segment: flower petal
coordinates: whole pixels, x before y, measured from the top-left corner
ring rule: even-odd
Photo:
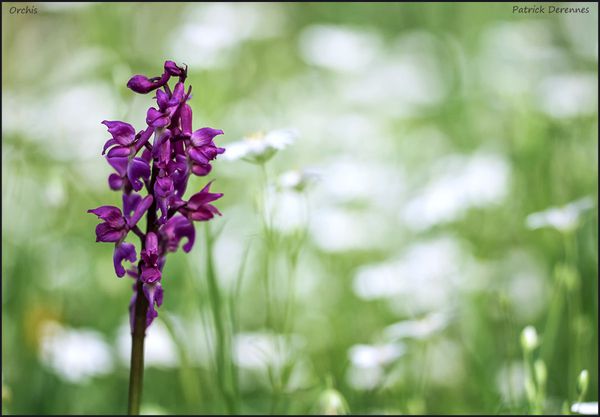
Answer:
[[[157,283],[149,284],[145,283],[143,286],[143,291],[145,296],[148,301],[148,308],[146,320],[146,327],[148,327],[158,315],[155,306],[160,307],[163,302],[163,296],[164,294],[163,289],[160,283],[156,282]]]
[[[166,127],[170,122],[168,115],[165,115],[159,111],[152,107],[148,109],[146,119],[147,124],[155,128]]]
[[[210,164],[193,164],[191,169],[192,173],[198,176],[205,176],[210,172],[212,168]]]
[[[167,83],[170,77],[169,73],[165,72],[161,77],[157,77],[150,79],[143,75],[134,75],[128,82],[126,86],[135,92],[145,94],[156,89],[161,87]]]
[[[214,129],[209,127],[205,127],[194,131],[190,138],[194,146],[201,146],[205,145],[210,144],[215,136],[224,134],[223,130],[218,129]]]
[[[124,181],[122,177],[115,173],[112,173],[108,178],[109,187],[113,190],[115,191],[119,190],[123,187]]]
[[[142,273],[140,277],[141,280],[145,283],[153,283],[161,279],[161,272],[158,268],[150,267],[142,267]]]
[[[153,232],[149,232],[146,237],[145,244],[145,249],[148,253],[157,254],[158,254],[158,239],[157,235]]]
[[[210,193],[209,190],[211,185],[213,181],[210,181],[201,191],[195,194],[190,198],[188,202],[188,206],[193,209],[200,206],[205,204],[216,200],[222,197],[224,193]]]
[[[188,104],[184,104],[181,109],[180,112],[181,125],[182,135],[187,138],[191,137],[192,131],[192,109]]]
[[[208,164],[209,162],[209,158],[207,158],[201,150],[200,148],[196,147],[189,147],[188,150],[188,154],[193,161],[198,164]]]
[[[129,158],[127,157],[109,157],[107,156],[106,158],[109,164],[116,170],[119,175],[123,177],[126,175],[128,162],[129,162]]]
[[[200,207],[194,211],[190,211],[189,218],[194,221],[205,221],[209,220],[213,218],[215,214],[222,215],[215,206],[208,204]]]
[[[195,239],[195,230],[193,224],[185,216],[177,215],[169,219],[160,229],[161,234],[165,237],[167,250],[172,252],[176,251],[182,238],[187,238],[187,241],[183,247],[184,252],[188,252],[192,249]]]
[[[129,147],[121,146],[116,146],[112,148],[108,151],[107,158],[123,157],[127,157],[131,154],[131,150]]]
[[[101,219],[106,221],[111,220],[122,217],[121,211],[118,207],[106,205],[105,206],[101,206],[97,208],[87,210],[87,212],[97,215]]]
[[[159,109],[164,110],[165,110],[168,104],[169,100],[169,95],[164,91],[159,89],[156,93],[156,98]]]
[[[127,175],[131,183],[134,190],[138,191],[142,189],[144,184],[141,180],[148,181],[150,176],[150,166],[148,162],[143,159],[139,157],[134,157],[130,162],[127,169]]]
[[[122,264],[122,260],[128,260],[131,262],[135,262],[137,258],[134,244],[124,242],[114,248],[115,250],[113,255],[113,259],[115,271],[118,277],[123,277],[126,272]]]
[[[118,143],[116,140],[111,138],[105,144],[102,151],[102,155],[104,155],[107,149],[112,146]]]
[[[186,71],[186,70],[178,66],[177,65],[174,61],[166,60],[164,66],[164,70],[172,76],[180,76],[185,75]]]
[[[149,208],[152,205],[153,199],[152,195],[148,195],[142,199],[135,209],[133,215],[128,221],[129,228],[135,226],[137,223]]]
[[[170,144],[171,132],[167,129],[160,137],[153,147],[153,154],[154,158],[158,160],[157,165],[161,168],[166,168],[171,156],[171,148]]]
[[[119,229],[112,227],[107,223],[101,223],[97,225],[95,230],[96,234],[96,242],[117,242],[126,235],[127,231],[123,228]]]
[[[135,147],[135,153],[137,153],[148,141],[154,132],[154,130],[152,127],[148,127],[148,128],[140,133],[139,137],[136,142]]]
[[[123,194],[122,198],[123,206],[123,213],[125,218],[129,219],[132,213],[138,205],[142,199],[141,195],[134,193],[128,194]]]
[[[118,121],[109,121],[105,120],[101,123],[107,126],[109,132],[112,136],[114,140],[120,144],[125,146],[130,145],[134,141],[135,137],[135,130],[132,125],[124,122]]]
[[[173,93],[168,103],[169,106],[176,106],[182,102],[184,100],[185,90],[184,84],[182,82],[178,82],[175,87],[173,91]]]

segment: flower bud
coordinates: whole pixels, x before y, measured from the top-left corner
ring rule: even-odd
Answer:
[[[538,336],[536,329],[532,326],[526,326],[521,333],[521,345],[524,351],[529,352],[533,351],[537,347],[539,343]]]
[[[578,377],[577,385],[578,393],[579,393],[581,397],[583,397],[587,391],[589,382],[589,372],[585,369],[580,372],[580,373]]]
[[[347,414],[349,410],[346,402],[343,396],[335,389],[329,388],[322,393],[319,400],[319,413],[325,415],[340,415]]]

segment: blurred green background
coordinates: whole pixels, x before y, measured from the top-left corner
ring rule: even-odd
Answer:
[[[6,3],[2,3],[2,413],[125,413],[127,397],[129,345],[127,310],[132,281],[114,277],[111,245],[94,243],[96,219],[85,210],[105,204],[120,205],[120,195],[109,190],[106,179],[112,170],[99,153],[108,135],[101,120],[125,120],[141,130],[152,95],[135,95],[124,86],[132,74],[160,75],[165,59],[188,64],[195,128],[209,126],[225,130],[216,142],[223,147],[257,131],[294,127],[300,137],[266,164],[266,185],[260,169],[243,161],[217,160],[209,177],[190,180],[190,195],[214,178],[213,190],[226,193],[217,205],[224,215],[210,223],[210,239],[203,224],[196,224],[198,240],[191,254],[170,254],[164,272],[165,301],[147,337],[143,413],[227,413],[223,392],[229,392],[238,413],[316,413],[334,410],[361,413],[513,413],[533,411],[525,386],[532,369],[518,339],[527,325],[536,327],[540,344],[531,354],[548,368],[541,409],[554,414],[578,400],[577,377],[582,368],[591,372],[586,401],[597,401],[598,380],[597,87],[598,81],[597,4],[568,4],[588,8],[590,13],[512,14],[512,4],[281,3],[263,4]],[[227,344],[216,345],[207,268],[209,252],[225,309]],[[316,178],[302,193],[285,188],[294,169]],[[229,367],[226,377],[214,367],[219,348]],[[264,228],[259,195],[268,198],[269,224]],[[347,409],[325,394],[334,388],[347,401]],[[35,6],[36,14],[11,14],[10,8]],[[264,277],[271,279],[269,298],[264,290]]]

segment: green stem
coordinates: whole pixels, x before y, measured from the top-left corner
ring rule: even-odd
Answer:
[[[227,388],[225,379],[227,366],[226,365],[226,357],[225,353],[227,349],[225,330],[222,314],[222,304],[221,295],[215,275],[215,271],[212,256],[212,240],[208,223],[205,228],[207,247],[207,276],[208,286],[217,340],[215,348],[216,352],[217,372],[217,381],[229,414],[235,414],[235,406],[229,393]]]
[[[146,312],[148,307],[148,303],[143,292],[143,283],[138,280],[137,287],[137,292],[135,308],[135,317],[134,328],[132,336],[131,365],[130,370],[129,396],[128,411],[128,415],[139,415],[143,382],[144,362],[144,344],[146,317]]]
[[[128,412],[129,415],[139,415],[143,383],[144,361],[144,344],[148,303],[145,295],[143,291],[143,282],[138,280],[136,286],[136,299],[134,317],[134,323],[132,337],[132,343],[130,369]],[[156,203],[154,200],[148,210],[147,221],[147,233],[154,230],[156,226]],[[153,166],[152,171],[152,175],[149,188],[152,190],[158,174],[157,166]],[[145,249],[145,241],[140,235],[141,249]],[[141,275],[141,261],[137,272]]]
[[[269,330],[273,327],[271,307],[271,294],[270,271],[270,251],[272,244],[272,240],[271,229],[269,220],[268,205],[267,201],[268,199],[268,174],[265,163],[260,164],[261,178],[261,189],[259,206],[258,208],[261,219],[265,241],[263,264],[263,283],[265,294],[266,326]]]

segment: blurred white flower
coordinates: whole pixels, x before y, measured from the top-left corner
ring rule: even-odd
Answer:
[[[100,125],[99,120],[117,118],[120,101],[114,93],[114,89],[110,84],[91,79],[84,84],[70,84],[47,95],[34,96],[3,90],[2,99],[8,111],[2,113],[2,134],[20,134],[32,141],[36,141],[43,150],[53,157],[65,161],[85,161],[87,170],[85,175],[81,176],[82,180],[88,180],[88,176],[99,175],[94,169],[89,169],[89,162],[85,158],[96,158],[107,138],[106,130]],[[57,149],[68,149],[68,152],[57,152]],[[105,175],[100,171],[105,185]],[[32,125],[28,120],[37,120]],[[80,103],[87,103],[83,107]]]
[[[423,230],[435,225],[453,221],[462,217],[470,207],[484,207],[501,201],[508,194],[508,184],[510,173],[510,165],[502,155],[483,153],[477,153],[469,156],[459,155],[447,157],[434,167],[434,171],[442,173],[427,184],[406,206],[401,215],[407,226],[416,230]]]
[[[287,171],[280,175],[278,179],[278,184],[281,188],[301,192],[305,190],[309,185],[320,178],[320,174],[315,171],[310,169],[304,169],[300,170],[295,170]]]
[[[481,51],[479,59],[480,79],[493,91],[502,96],[517,96],[522,94],[532,93],[539,79],[554,69],[562,67],[568,61],[562,50],[553,44],[553,30],[547,22],[540,19],[528,19],[520,21],[503,21],[485,30],[481,37]]]
[[[266,369],[271,366],[280,369],[290,360],[296,348],[300,342],[298,337],[287,338],[281,335],[253,332],[255,333],[240,333],[235,336],[233,344],[233,358],[237,365],[243,368],[259,370]]]
[[[354,366],[350,366],[346,373],[346,381],[354,390],[371,390],[382,384],[384,379],[384,371],[379,367],[365,368],[361,368]]]
[[[405,350],[404,344],[396,343],[388,343],[390,344],[370,345],[360,344],[352,346],[349,351],[349,357],[353,365],[360,368],[369,368],[385,366],[391,363],[404,354]]]
[[[373,64],[367,67],[366,71],[360,73],[360,78],[336,78],[338,93],[342,99],[355,107],[362,108],[365,112],[376,108],[378,117],[384,116],[388,118],[411,117],[421,115],[424,108],[437,105],[446,97],[449,89],[444,76],[449,69],[440,61],[438,53],[439,45],[436,37],[423,31],[416,31],[401,36],[396,40],[395,45],[384,54],[379,54]]]
[[[541,212],[533,213],[527,216],[526,223],[527,227],[532,230],[546,227],[550,227],[562,232],[574,230],[578,227],[580,217],[585,211],[594,207],[594,202],[592,198],[588,196],[561,207],[551,207]]]
[[[312,25],[302,30],[299,39],[299,44],[301,55],[307,63],[338,71],[351,72],[367,68],[371,65],[381,50],[381,39],[378,33],[345,26],[325,25]]]
[[[80,383],[88,381],[91,377],[108,374],[113,371],[113,360],[110,348],[100,333],[93,330],[67,328],[56,322],[48,322],[42,328],[41,332],[40,359],[45,365],[49,367],[61,378],[72,383]]]
[[[235,57],[234,52],[243,43],[250,40],[267,38],[278,35],[284,25],[284,16],[277,5],[269,4],[244,4],[208,3],[189,5],[185,13],[186,19],[170,37],[166,38],[168,47],[171,51],[170,55],[177,62],[184,62],[195,68],[208,68],[221,67],[227,64]]]
[[[272,222],[270,226],[284,233],[292,232],[304,229],[307,225],[309,221],[308,212],[308,205],[307,201],[302,194],[288,190],[282,191],[278,191],[273,187],[268,189],[266,198],[267,206],[265,211]]]
[[[537,96],[538,106],[542,111],[552,117],[559,118],[568,118],[577,116],[594,114],[597,112],[598,88],[597,74],[589,73],[575,74],[553,75],[543,79],[540,83]]]
[[[381,209],[390,208],[397,210],[397,202],[402,196],[404,185],[403,167],[398,164],[384,164],[378,159],[370,159],[342,156],[338,156],[323,162],[320,168],[322,180],[315,189],[319,199],[336,203],[344,203],[367,202],[376,206]]]
[[[315,243],[323,250],[329,252],[341,252],[351,250],[367,250],[375,248],[380,248],[386,244],[385,234],[389,229],[386,224],[380,221],[380,219],[364,214],[360,211],[356,210],[348,210],[336,207],[320,207],[311,214],[310,225],[310,234]]]
[[[576,402],[571,407],[571,412],[587,415],[598,415],[599,411],[598,402]]]
[[[352,346],[348,353],[351,364],[346,373],[346,378],[350,386],[358,390],[369,390],[381,385],[384,381],[386,373],[385,367],[393,363],[405,353],[405,346],[399,343],[388,343],[390,344],[370,345],[361,344]]]
[[[235,335],[233,342],[233,359],[240,370],[240,384],[242,390],[255,392],[257,384],[265,388],[272,387],[271,377],[282,381],[286,381],[284,389],[288,391],[293,391],[299,389],[305,389],[315,381],[310,361],[302,354],[301,350],[305,344],[303,338],[296,334],[286,335],[263,332],[247,332]]]
[[[48,175],[47,180],[47,184],[44,188],[45,199],[50,207],[59,207],[65,202],[66,196],[65,184],[59,173],[55,173],[54,175]]]
[[[426,339],[439,332],[445,328],[449,322],[449,318],[447,315],[440,312],[435,312],[427,315],[422,318],[413,320],[407,320],[401,321],[386,327],[384,330],[384,334],[387,339],[394,340],[398,340],[407,338],[422,339]]]
[[[155,320],[152,325],[146,332],[144,357],[146,366],[152,366],[160,368],[174,368],[179,366],[179,358],[175,344],[166,326],[159,320]],[[131,348],[131,334],[129,320],[122,324],[119,329],[117,342],[120,358],[123,364],[128,364],[130,360]]]
[[[68,12],[72,12],[94,5],[94,2],[42,2],[35,5],[40,7],[40,11],[47,12],[55,12],[59,13]]]
[[[427,349],[428,363],[425,370],[428,375],[428,380],[432,383],[440,386],[455,387],[461,384],[463,380],[467,375],[465,369],[463,354],[463,347],[458,343],[447,338],[443,338],[432,344],[429,344]]]
[[[262,163],[268,160],[279,150],[284,149],[293,143],[299,136],[298,131],[294,129],[281,129],[271,131],[265,134],[261,132],[245,137],[240,141],[224,145],[227,151],[222,156],[228,160],[236,160],[241,159],[255,163]]]
[[[501,366],[496,376],[496,382],[497,388],[501,395],[504,401],[514,401],[523,398],[525,394],[525,387],[524,383],[525,379],[525,368],[522,361],[515,361],[517,362],[506,363]]]
[[[565,13],[560,15],[560,22],[562,27],[574,50],[584,57],[597,61],[598,59],[598,20],[597,9],[594,9],[592,13],[587,14],[575,13]]]
[[[463,284],[469,280],[473,268],[477,266],[471,258],[462,249],[458,242],[451,237],[439,237],[439,238],[418,242],[407,248],[397,259],[383,263],[363,266],[357,270],[353,283],[353,289],[357,296],[365,300],[380,299],[388,299],[392,308],[399,314],[416,314],[450,308],[460,290],[469,290],[472,286]]]

